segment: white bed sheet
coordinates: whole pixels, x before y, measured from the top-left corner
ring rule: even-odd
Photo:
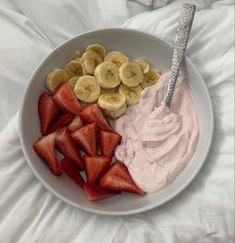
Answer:
[[[215,133],[214,140],[210,154],[200,174],[186,190],[173,200],[160,208],[138,215],[123,217],[109,217],[94,215],[81,211],[65,204],[47,191],[35,177],[26,162],[22,153],[18,136],[17,113],[0,134],[0,242],[9,243],[22,242],[42,242],[121,243],[230,243],[234,242],[234,88],[234,1],[224,1],[192,1],[200,4],[200,10],[196,14],[195,21],[193,26],[187,54],[193,61],[204,78],[209,90],[213,104],[215,116]],[[23,92],[28,79],[39,62],[57,45],[71,37],[88,30],[107,27],[119,27],[126,21],[123,28],[133,28],[157,35],[173,43],[176,26],[175,20],[184,1],[169,1],[168,5],[153,11],[145,12],[133,17],[129,9],[131,5],[122,0],[71,0],[67,1],[59,0],[50,1],[14,0],[10,1],[2,0],[0,6],[0,94],[1,128],[12,117],[19,107]]]

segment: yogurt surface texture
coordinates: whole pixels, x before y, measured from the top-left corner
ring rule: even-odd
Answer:
[[[122,161],[126,164],[131,175],[136,184],[145,192],[154,192],[163,188],[174,180],[186,166],[190,161],[197,147],[199,135],[199,123],[197,110],[190,89],[182,76],[178,78],[170,109],[163,104],[163,100],[166,93],[169,77],[169,73],[164,73],[156,85],[145,89],[142,93],[141,99],[139,103],[128,108],[127,113],[114,122],[114,128],[118,133],[122,135],[122,143],[116,148],[115,155],[117,159]]]

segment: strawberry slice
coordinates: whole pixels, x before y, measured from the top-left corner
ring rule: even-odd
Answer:
[[[84,165],[78,148],[75,142],[73,141],[67,128],[62,128],[56,131],[56,146],[61,153],[66,157],[72,160],[82,169],[84,168]]]
[[[103,189],[103,188],[96,184],[90,183],[85,183],[83,188],[86,196],[89,201],[93,201],[102,199],[109,198],[116,195],[120,194],[120,192],[114,192]]]
[[[100,185],[104,188],[109,190],[118,191],[125,191],[142,195],[145,193],[140,189],[139,189],[131,177],[127,168],[124,164],[123,162],[117,161],[117,162],[113,164],[106,174],[100,179]]]
[[[104,156],[108,157],[112,157],[114,153],[115,149],[116,148],[119,143],[120,145],[121,140],[121,136],[119,134],[111,132],[101,130],[99,133],[99,137],[101,152]]]
[[[59,86],[59,87],[56,91],[53,97],[54,102],[62,109],[69,112],[73,114],[77,114],[80,112],[81,108],[79,102],[73,92],[68,83],[66,83]]]
[[[100,129],[109,131],[113,131],[113,129],[106,118],[105,117],[102,111],[97,104],[92,104],[82,109],[82,110],[80,113],[80,115],[82,119],[85,123],[91,123],[96,122]]]
[[[54,132],[56,130],[60,128],[65,127],[69,124],[70,124],[74,117],[75,116],[70,113],[62,113],[58,118],[52,125],[50,129],[50,132]]]
[[[38,140],[36,142],[33,146],[33,147],[35,151],[38,155],[40,157],[47,163],[53,173],[57,176],[61,175],[61,171],[57,160],[54,148],[55,146],[55,142],[56,134],[54,133],[52,133],[48,135],[42,137]]]
[[[79,167],[71,160],[65,157],[64,158],[60,160],[60,165],[62,172],[72,179],[76,184],[82,188],[83,188],[84,183],[85,183],[83,178],[79,172]]]
[[[93,156],[95,155],[97,150],[96,141],[97,127],[95,123],[93,123],[82,127],[75,131],[76,132],[71,133],[72,138],[77,142],[82,150],[87,154]]]
[[[87,180],[89,183],[93,183],[97,181],[107,170],[109,167],[111,162],[111,158],[108,158],[100,155],[98,156],[93,156],[95,157],[89,156],[84,156],[85,168],[87,179]]]
[[[83,123],[79,115],[77,115],[77,117],[76,115],[72,121],[68,126],[69,131],[73,132],[77,130],[78,129],[83,126]]]
[[[41,134],[44,135],[46,134],[49,127],[57,115],[59,111],[58,107],[57,106],[54,101],[53,102],[52,96],[45,92],[43,92],[40,96],[38,102],[38,109],[40,122],[40,126]]]

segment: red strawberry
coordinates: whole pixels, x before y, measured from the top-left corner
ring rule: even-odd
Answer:
[[[47,163],[53,173],[58,176],[61,175],[61,171],[56,157],[55,150],[54,150],[56,134],[55,133],[51,133],[51,134],[41,137],[33,146],[33,147],[35,151],[38,155],[40,157]]]
[[[124,164],[123,162],[117,161],[117,162],[113,164],[106,174],[100,179],[100,185],[104,188],[109,190],[118,191],[126,191],[142,195],[145,193],[140,189],[138,188],[131,177],[127,168]]]
[[[95,123],[93,123],[82,127],[75,131],[76,132],[71,133],[72,138],[79,144],[81,149],[86,153],[93,156],[95,155],[97,150],[96,141],[97,127]]]
[[[108,169],[111,162],[111,158],[108,158],[100,155],[98,156],[93,156],[95,157],[88,156],[84,156],[85,168],[86,172],[87,180],[89,183],[93,183],[99,179],[107,170]]]
[[[81,119],[79,115],[77,115],[77,117],[76,115],[72,121],[68,126],[69,131],[73,132],[77,130],[78,129],[83,126],[82,120]]]
[[[70,134],[67,128],[62,128],[56,131],[56,146],[61,153],[68,158],[72,160],[82,169],[84,168],[84,166],[79,150],[77,146],[70,136]]]
[[[83,188],[86,196],[89,201],[93,201],[108,198],[119,194],[118,192],[114,192],[103,189],[103,188],[96,184],[90,183],[85,183]]]
[[[109,131],[113,131],[112,127],[111,126],[108,121],[103,114],[102,110],[101,110],[97,104],[92,104],[82,109],[82,110],[80,113],[80,115],[82,119],[85,123],[91,123],[96,122],[100,129]]]
[[[42,135],[44,135],[46,134],[49,127],[57,115],[59,111],[58,107],[57,106],[54,101],[53,102],[52,96],[45,92],[43,92],[40,96],[38,102],[38,109],[40,121],[40,128]]]
[[[121,136],[119,134],[101,130],[99,133],[99,137],[100,143],[101,152],[104,156],[108,157],[112,157],[114,153],[116,146],[120,143],[121,139]]]
[[[62,113],[52,125],[50,129],[50,132],[53,132],[58,129],[66,126],[73,120],[74,116],[70,113]]]
[[[89,103],[80,101],[80,104],[82,109],[92,104],[95,104],[93,103]]]
[[[77,184],[82,188],[83,188],[84,183],[84,179],[82,177],[79,172],[79,168],[74,162],[69,159],[65,157],[64,158],[60,160],[60,165],[62,172],[68,176]]]
[[[73,92],[68,83],[66,83],[59,86],[59,87],[56,91],[53,97],[54,102],[62,109],[66,111],[70,112],[73,114],[77,114],[80,112],[81,108],[79,102]]]

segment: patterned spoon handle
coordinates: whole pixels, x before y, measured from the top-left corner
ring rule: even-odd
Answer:
[[[189,37],[193,21],[195,13],[196,7],[195,5],[187,4],[183,4],[183,9],[180,16],[179,16],[177,33],[176,36],[174,48],[173,53],[172,63],[170,77],[168,84],[167,94],[166,95],[164,99],[164,102],[166,106],[170,107],[171,102],[175,87],[176,82],[179,74],[181,64],[184,57],[185,52]]]

